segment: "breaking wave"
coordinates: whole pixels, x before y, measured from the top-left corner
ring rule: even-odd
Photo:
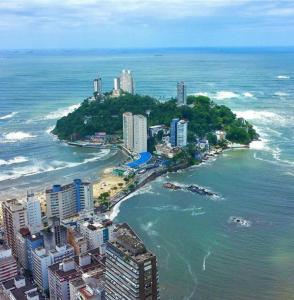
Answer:
[[[213,97],[214,99],[219,100],[227,100],[235,98],[239,98],[240,96],[240,95],[234,92],[228,91],[220,91],[216,93]]]
[[[48,164],[48,162],[40,162],[30,166],[20,167],[18,167],[6,172],[2,172],[0,176],[0,181],[9,180],[13,180],[17,179],[21,177],[25,177],[44,173],[61,170],[63,169],[77,167],[77,166],[98,160],[103,157],[109,154],[110,150],[102,150],[97,156],[83,160],[82,162],[70,162],[54,161],[50,163],[52,164]]]
[[[286,75],[278,75],[277,78],[278,79],[282,80],[281,79],[283,80],[284,78],[284,80],[289,79],[290,79],[290,76]]]
[[[58,109],[55,111],[51,112],[42,119],[44,120],[53,120],[58,119],[62,117],[66,116],[70,113],[71,113],[75,110],[79,108],[81,104],[74,104],[76,105],[72,105],[66,108],[62,108]]]
[[[242,95],[245,97],[249,98],[253,98],[254,96],[252,93],[248,92],[244,92]]]
[[[146,185],[140,189],[136,191],[135,191],[127,196],[122,200],[115,205],[112,209],[108,217],[110,220],[114,220],[118,215],[120,211],[120,207],[122,203],[131,198],[137,195],[139,195],[147,193],[153,193],[152,190],[152,186],[150,185]]]
[[[23,163],[28,161],[28,158],[22,156],[18,156],[8,160],[4,160],[0,159],[0,166],[7,165],[11,165],[16,164]]]
[[[1,138],[0,141],[4,143],[11,143],[16,142],[27,139],[35,138],[37,136],[32,134],[20,131],[18,131],[16,132],[4,133]]]
[[[15,116],[18,112],[12,112],[12,113],[2,116],[0,116],[0,120],[4,120],[9,119]]]
[[[280,97],[284,97],[289,96],[289,94],[284,92],[277,92],[273,95]]]
[[[247,120],[252,121],[256,121],[257,123],[266,124],[272,124],[273,122],[278,125],[282,125],[282,126],[288,123],[288,122],[287,118],[282,116],[282,115],[272,112],[268,111],[261,111],[247,110],[245,111],[234,111],[237,116],[237,117],[241,117]]]

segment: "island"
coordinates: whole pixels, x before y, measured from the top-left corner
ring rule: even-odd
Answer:
[[[120,165],[107,170],[104,174],[101,181],[93,184],[94,188],[95,207],[103,212],[107,211],[136,190],[158,177],[168,172],[174,172],[202,162],[220,153],[228,147],[247,147],[253,140],[258,139],[258,134],[250,123],[242,118],[238,118],[226,105],[218,105],[209,98],[201,95],[185,97],[185,105],[179,105],[177,99],[172,98],[162,102],[153,97],[124,92],[114,94],[110,92],[104,94],[88,98],[83,101],[79,108],[66,116],[58,120],[53,132],[59,139],[71,145],[112,149],[116,147],[126,153],[128,159]],[[146,141],[146,149],[141,151],[130,148],[126,139],[124,131],[124,117],[132,117],[140,116],[145,131],[140,133],[140,140],[144,134]],[[181,134],[185,135],[180,143],[176,145],[172,143],[173,129],[177,124],[184,125]],[[190,186],[185,189],[202,196],[211,196],[215,193],[207,191],[196,186]],[[115,176],[121,177],[120,181],[115,180]],[[101,188],[101,182],[104,188]]]

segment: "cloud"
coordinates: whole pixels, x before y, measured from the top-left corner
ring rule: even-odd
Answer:
[[[17,41],[40,40],[45,46],[47,40],[54,39],[59,42],[66,38],[73,40],[79,37],[81,42],[88,36],[88,40],[93,39],[93,35],[104,36],[105,42],[111,39],[115,43],[119,38],[127,40],[125,37],[133,36],[131,38],[143,39],[147,37],[151,40],[156,35],[158,40],[168,35],[177,35],[178,41],[182,39],[184,44],[188,44],[182,36],[187,35],[186,41],[194,35],[195,45],[200,40],[206,43],[208,34],[213,42],[222,38],[221,34],[231,35],[232,45],[244,32],[250,36],[256,36],[256,41],[259,40],[257,33],[263,38],[269,36],[263,33],[270,28],[274,31],[293,33],[294,1],[290,0],[169,0],[0,0],[0,38],[10,40],[13,45]],[[235,34],[234,39],[231,33]]]

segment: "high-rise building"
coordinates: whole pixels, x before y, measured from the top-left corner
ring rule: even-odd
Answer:
[[[49,217],[57,217],[61,219],[69,218],[70,217],[85,209],[86,210],[93,208],[93,194],[92,185],[87,182],[83,182],[79,179],[74,179],[73,183],[61,186],[62,185],[55,185],[50,189],[46,189],[47,216]]]
[[[40,247],[35,249],[32,254],[33,266],[33,272],[34,280],[41,290],[43,291],[49,288],[48,275],[48,267],[53,264],[60,263],[64,259],[69,258],[74,256],[74,250],[72,246],[68,245],[64,245],[62,246],[56,246],[56,248],[52,250],[48,251],[44,248]]]
[[[26,206],[27,212],[28,227],[29,229],[31,234],[34,234],[40,232],[43,228],[42,220],[41,209],[40,201],[35,197],[33,193],[28,193],[27,196]]]
[[[3,223],[5,235],[5,238],[9,247],[11,248],[14,255],[17,255],[16,240],[16,235],[19,230],[27,226],[27,214],[25,206],[22,203],[15,199],[11,199],[13,200],[7,200],[2,203]]]
[[[185,147],[187,144],[187,128],[188,124],[187,121],[183,120],[180,120],[177,124],[177,146],[180,147]]]
[[[17,270],[17,263],[13,255],[12,254],[12,250],[9,248],[2,245],[0,245],[0,283],[9,280],[13,278],[17,275],[18,271]]]
[[[106,220],[105,221],[97,222],[93,221],[93,222],[84,221],[80,222],[78,226],[81,234],[84,236],[87,242],[89,251],[90,250],[98,248],[99,248],[100,253],[104,253],[105,251],[106,243],[110,240],[112,240],[113,225],[111,220]]]
[[[173,118],[175,119],[172,119],[170,127],[170,142],[172,147],[176,147],[177,145],[177,124],[179,121],[179,119],[177,118]]]
[[[124,145],[127,149],[132,150],[134,145],[134,127],[133,114],[130,112],[125,112],[123,115],[123,135]]]
[[[64,259],[60,264],[54,264],[49,267],[49,284],[50,300],[56,300],[63,299],[61,300],[78,299],[85,299],[82,297],[76,298],[78,293],[87,285],[83,280],[94,283],[96,278],[103,277],[104,269],[103,265],[100,262],[101,257],[99,255],[99,251],[90,251],[90,252],[72,258]],[[99,299],[92,295],[91,291],[89,289],[86,299]]]
[[[184,120],[180,120],[177,118],[176,118],[171,121],[170,130],[170,142],[172,147],[183,147],[187,145],[187,130],[188,122]]]
[[[188,104],[187,103],[186,86],[184,82],[182,81],[177,83],[177,105],[179,106],[184,105]]]
[[[134,144],[133,151],[139,153],[148,151],[147,150],[147,119],[145,116],[141,115],[134,115],[133,119],[134,121],[134,127],[133,125],[134,131],[134,136],[133,141],[134,139]]]
[[[106,271],[105,275],[106,279],[106,284],[105,288],[106,292],[106,299],[112,300],[119,299],[126,299],[155,300],[159,299],[158,280],[156,257],[152,253],[148,251],[143,243],[130,227],[126,223],[117,225],[114,234],[114,241],[107,243],[106,256]]]
[[[94,94],[98,95],[96,96],[102,95],[102,79],[100,78],[96,78],[98,79],[94,79],[93,84],[94,90]]]
[[[120,77],[120,89],[125,92],[132,94],[134,94],[134,82],[132,74],[130,70],[122,70]]]

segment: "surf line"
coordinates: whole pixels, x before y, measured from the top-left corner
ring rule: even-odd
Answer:
[[[203,265],[202,270],[205,271],[206,269],[206,261],[209,256],[210,256],[211,252],[209,249],[207,253],[204,257],[203,260]]]

